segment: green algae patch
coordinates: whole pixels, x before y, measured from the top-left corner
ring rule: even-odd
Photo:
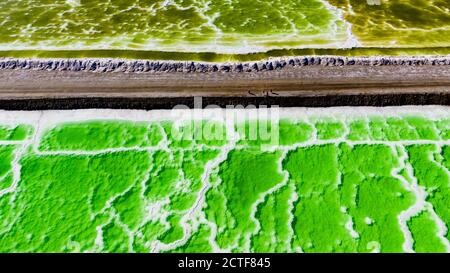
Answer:
[[[295,184],[298,192],[298,198],[294,205],[294,209],[293,213],[294,217],[293,223],[294,235],[293,248],[302,250],[305,252],[354,252],[356,249],[356,243],[350,232],[346,229],[345,225],[349,218],[341,209],[339,190],[340,177],[338,165],[338,156],[339,152],[337,147],[333,145],[324,145],[305,148],[300,148],[288,154],[283,164],[287,171],[289,172],[291,181]],[[332,225],[334,228],[327,228]]]
[[[169,224],[169,228],[164,230],[157,238],[159,241],[165,244],[169,244],[182,239],[184,235],[184,231],[181,225],[180,224],[181,216],[176,214],[174,214],[167,217],[167,220]]]
[[[348,136],[347,134],[347,139],[353,141],[360,141],[369,140],[370,138],[370,130],[366,120],[362,119],[352,121],[348,126],[349,130]]]
[[[292,216],[291,211],[293,207],[292,205],[294,197],[296,197],[294,184],[291,183],[282,187],[273,193],[267,196],[263,202],[258,207],[255,217],[259,222],[260,228],[257,233],[251,237],[251,248],[252,252],[261,252],[266,253],[271,252],[282,253],[291,251],[291,247],[292,227],[291,228]]]
[[[282,145],[293,145],[293,144],[305,142],[312,138],[313,128],[310,124],[300,121],[280,120],[279,125],[279,144]]]
[[[423,211],[418,215],[414,217],[408,222],[408,226],[411,231],[414,241],[414,251],[418,253],[439,253],[446,252],[446,248],[441,238],[437,237],[439,230],[437,225],[431,214],[427,211]]]
[[[382,141],[423,140],[446,140],[448,137],[448,123],[445,119],[436,121],[428,118],[417,116],[389,117],[374,116],[363,119],[359,119],[349,122],[347,139],[354,141],[363,141],[367,140]]]
[[[421,117],[417,117],[411,116],[413,117],[406,117],[405,119],[408,123],[410,125],[414,127],[419,137],[419,139],[430,140],[438,140],[440,139],[439,135],[439,131],[437,129],[435,124],[431,120]]]
[[[439,131],[440,131],[440,135],[442,140],[449,140],[450,138],[450,119],[442,119],[444,120],[440,120],[436,121],[436,126]]]
[[[205,225],[201,225],[198,229],[194,234],[192,234],[188,241],[183,245],[169,252],[178,253],[206,253],[213,252],[213,248],[211,246],[209,242],[209,239],[211,235],[211,230]]]
[[[0,146],[0,176],[4,176],[7,172],[11,170],[11,164],[14,158],[14,152],[17,147],[18,146],[12,145],[3,145],[5,146]]]
[[[178,122],[164,121],[161,123],[164,131],[167,137],[167,141],[169,142],[169,147],[174,148],[190,148],[195,145],[218,146],[222,146],[228,143],[229,139],[228,138],[226,126],[223,123],[209,120],[196,120],[194,121],[186,121]]]
[[[390,252],[401,252],[405,240],[397,218],[398,214],[413,205],[415,201],[414,195],[405,189],[401,181],[392,175],[400,163],[396,153],[390,147],[383,145],[357,145],[352,147],[343,143],[340,147],[339,168],[343,176],[341,188],[342,196],[342,205],[348,209],[348,214],[353,218],[354,228],[359,235],[357,252],[369,252],[373,251]]]
[[[426,200],[432,204],[436,213],[444,222],[446,226],[450,226],[450,209],[448,205],[450,201],[450,181],[448,168],[450,167],[448,163],[450,159],[450,155],[448,151],[448,146],[444,146],[443,151],[444,160],[445,160],[443,165],[438,162],[433,157],[441,152],[439,150],[435,145],[412,145],[407,147],[406,146],[409,156],[409,161],[414,170],[414,174],[420,186],[424,187],[428,195]],[[446,234],[447,238],[449,238],[450,234]]]
[[[7,126],[0,125],[0,140],[9,141],[20,141],[24,140],[28,138],[33,134],[34,130],[33,126],[27,125]]]
[[[9,223],[7,228],[0,231],[1,237],[0,252],[54,252],[87,251],[94,249],[97,232],[96,228],[102,224],[107,226],[107,233],[112,236],[105,236],[111,251],[125,251],[129,250],[118,246],[125,244],[122,239],[123,233],[116,223],[108,222],[108,217],[102,217],[110,213],[107,204],[108,200],[112,200],[139,181],[147,170],[149,165],[148,156],[145,152],[126,153],[112,154],[91,157],[85,156],[74,157],[56,156],[41,157],[29,155],[22,159],[21,180],[17,189],[21,194],[15,198],[16,206],[6,205],[2,208],[9,215],[20,216],[20,220]],[[10,201],[13,196],[4,194],[0,199]]]
[[[238,122],[235,126],[235,130],[239,136],[238,144],[252,147],[256,149],[260,149],[286,142],[296,142],[298,138],[304,138],[305,130],[300,126],[291,126],[291,122],[282,120],[278,122],[278,120],[260,119],[248,119],[242,122]],[[291,136],[286,136],[285,132],[292,129],[301,135],[296,135],[296,133],[292,133]]]
[[[14,158],[14,153],[18,147],[14,145],[3,145],[5,146],[0,146],[0,190],[6,189],[10,187],[12,185],[13,181],[12,169],[12,165]]]
[[[104,251],[108,252],[121,253],[130,252],[129,245],[129,241],[130,239],[124,228],[120,226],[120,224],[115,221],[108,224],[102,228],[103,232],[102,235],[105,239],[103,241],[103,247]]]
[[[329,121],[323,120],[325,121],[320,121],[315,124],[315,127],[317,131],[317,138],[321,140],[324,140],[337,139],[345,136],[345,126],[342,122],[336,121]]]
[[[420,138],[418,133],[417,132],[414,127],[409,124],[407,120],[400,118],[396,118],[392,117],[386,119],[384,128],[383,129],[386,133],[388,140],[396,141],[401,140],[413,140],[418,139]]]
[[[217,233],[217,242],[222,248],[233,247],[233,251],[243,251],[248,245],[249,241],[244,239],[248,236],[256,229],[256,223],[250,219],[256,210],[255,204],[264,194],[282,181],[283,177],[278,171],[278,162],[280,155],[279,153],[266,153],[236,150],[232,152],[227,160],[220,167],[219,175],[223,183],[217,186],[216,190],[223,193],[223,197],[226,201],[225,207],[218,206],[219,209],[225,209],[224,213],[212,211],[217,205],[208,208],[207,213],[216,215],[217,218],[222,216],[226,219],[217,220],[225,224],[218,228],[222,231]]]
[[[91,151],[96,150],[120,148],[143,147],[141,148],[156,146],[163,138],[160,128],[156,125],[143,122],[113,121],[90,121],[59,125],[45,132],[41,140],[39,148],[41,150],[53,151],[54,150],[84,150]]]

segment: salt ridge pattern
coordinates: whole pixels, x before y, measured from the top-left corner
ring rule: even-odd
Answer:
[[[268,111],[280,118],[276,144],[261,137],[249,138],[251,125],[263,126],[264,117],[257,120],[246,118],[240,122],[231,124],[226,120],[230,113],[249,118],[255,110],[205,110],[202,118],[196,117],[192,110],[167,111],[99,110],[0,112],[0,180],[0,252],[283,252],[450,252],[448,201],[450,197],[450,110],[444,106],[372,108],[368,107],[305,108],[284,108]],[[201,130],[227,137],[210,139],[203,137],[177,139],[174,134],[187,131],[195,120]],[[176,121],[182,126],[173,130]]]
[[[367,1],[355,0],[340,1],[328,0],[280,0],[276,1],[254,0],[234,0],[228,1],[208,0],[154,0],[150,1],[132,0],[89,1],[85,0],[68,1],[64,0],[49,1],[39,0],[8,0],[0,2],[0,50],[6,51],[15,50],[133,50],[175,52],[209,52],[227,54],[242,54],[267,51],[277,49],[291,49],[314,48],[327,49],[363,47],[399,48],[448,47],[450,13],[445,0],[422,1],[396,0],[381,1],[379,5],[369,5]]]

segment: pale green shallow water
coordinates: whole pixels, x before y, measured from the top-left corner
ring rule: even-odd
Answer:
[[[388,55],[447,54],[450,41],[450,14],[447,0],[381,0],[380,5],[372,5],[378,0],[278,0],[274,1],[260,0],[106,0],[3,0],[0,4],[0,56],[33,57],[43,55],[71,57],[141,57],[156,59],[185,59],[214,60],[239,59],[246,59],[245,55],[258,54],[272,56],[294,54],[290,50],[310,51],[318,50],[317,55],[328,54],[341,50],[344,55]],[[258,55],[249,59],[259,59]]]

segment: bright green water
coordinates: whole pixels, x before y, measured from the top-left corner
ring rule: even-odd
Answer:
[[[93,0],[0,0],[0,56],[27,56],[46,55],[81,56],[136,57],[142,55],[152,59],[196,59],[207,60],[211,58],[199,56],[195,54],[214,54],[229,55],[271,51],[289,56],[289,49],[326,49],[371,48],[362,55],[375,55],[378,48],[427,48],[426,52],[435,47],[446,48],[450,40],[450,15],[447,0],[381,0],[380,5],[369,4],[378,0],[278,0],[274,1],[260,0],[111,0],[107,1]],[[194,54],[192,58],[179,54]],[[361,52],[354,52],[349,55],[361,55]],[[98,50],[108,50],[104,54]],[[405,54],[415,54],[409,50]]]
[[[3,136],[0,145],[0,252],[277,252],[446,252],[450,252],[450,208],[450,113],[448,107],[432,107],[403,108],[313,109],[281,109],[288,115],[269,131],[278,128],[279,142],[269,147],[262,133],[268,124],[264,117],[250,119],[249,111],[243,110],[238,113],[243,120],[234,126],[224,123],[231,115],[217,115],[216,119],[193,122],[189,118],[181,123],[171,120],[169,112],[150,111],[96,110],[21,112],[0,112],[0,126],[5,132],[21,131],[20,137]],[[194,117],[189,109],[183,116]],[[182,140],[177,137],[179,131],[184,131]]]

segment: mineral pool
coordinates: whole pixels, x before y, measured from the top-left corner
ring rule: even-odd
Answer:
[[[252,53],[280,49],[335,49],[358,48],[434,48],[449,47],[450,33],[450,16],[448,0],[244,0],[108,0],[2,0],[0,4],[0,51],[16,51],[126,50],[137,51],[182,52],[207,52],[227,54]]]
[[[199,114],[193,110],[152,111],[124,110],[92,110],[21,112],[0,111],[0,252],[415,252],[450,252],[450,222],[450,107],[431,106],[430,107],[346,108],[309,109],[303,108],[273,108],[262,110],[204,110]]]

